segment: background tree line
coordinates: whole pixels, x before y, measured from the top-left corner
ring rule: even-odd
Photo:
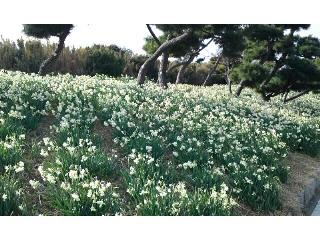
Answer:
[[[119,76],[122,74],[132,76],[137,76],[137,73],[140,67],[147,57],[147,56],[133,54],[131,50],[121,48],[115,45],[106,46],[104,45],[94,45],[86,48],[65,47],[59,57],[50,67],[50,72],[57,73],[69,73],[75,75],[86,75],[105,74],[111,76]],[[56,49],[57,44],[48,42],[43,43],[39,40],[29,40],[19,39],[15,42],[10,40],[1,38],[0,43],[0,69],[15,70],[31,73],[38,73],[40,64]]]
[[[133,77],[137,77],[139,70],[143,63],[147,60],[148,56],[135,54],[131,50],[112,45],[108,46],[104,45],[94,45],[90,47],[65,47],[55,62],[50,65],[49,73],[54,74],[60,73],[63,74],[69,73],[73,75],[88,75],[103,74],[116,77],[123,75],[127,75]],[[21,38],[16,41],[5,39],[1,37],[0,42],[0,69],[19,71],[30,73],[38,73],[40,64],[47,59],[57,46],[57,44],[47,41],[43,43],[39,40],[25,40]],[[206,77],[207,73],[214,63],[215,57],[213,57],[211,62],[197,62],[191,63],[185,74],[185,82],[198,85],[202,85],[202,79]],[[175,65],[179,62],[176,60],[169,63],[173,67],[168,74],[168,81],[174,83],[179,70]],[[154,65],[148,71],[147,77],[155,81],[158,75],[158,70],[160,62],[156,61]],[[224,83],[223,78],[219,74],[212,77],[212,83]],[[223,65],[219,65],[218,72],[222,74],[224,70]]]
[[[56,36],[59,40],[57,45],[48,43],[44,45],[35,41],[24,42],[21,38],[17,43],[2,39],[1,52],[2,68],[36,73],[35,66],[39,65],[38,75],[43,75],[54,72],[87,75],[104,74],[112,76],[128,75],[136,78],[139,85],[143,86],[147,76],[157,82],[162,87],[167,89],[168,82],[196,84],[208,86],[214,83],[224,83],[228,85],[229,93],[239,97],[244,88],[252,88],[261,94],[262,98],[267,101],[276,96],[282,95],[284,102],[289,101],[310,92],[320,92],[320,69],[319,65],[320,51],[320,40],[312,36],[300,36],[298,32],[311,26],[306,24],[182,24],[147,24],[151,37],[147,37],[143,48],[147,52],[148,56],[134,55],[131,50],[120,48],[115,45],[106,46],[100,45],[85,48],[73,49],[64,47],[65,40],[74,28],[74,24],[25,24],[23,30],[26,35],[41,39],[48,39]],[[203,59],[199,58],[200,52],[212,43],[216,44],[218,50],[208,63],[202,63]],[[162,32],[158,37],[151,27],[157,27]]]

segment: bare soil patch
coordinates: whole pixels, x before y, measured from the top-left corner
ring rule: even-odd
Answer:
[[[110,154],[111,153],[116,150],[118,150],[118,149],[114,142],[112,137],[114,129],[110,126],[104,126],[103,122],[101,120],[97,120],[94,122],[93,133],[101,137],[102,143],[102,147],[105,152]]]
[[[113,140],[113,134],[115,130],[110,126],[105,126],[101,120],[97,120],[94,122],[93,133],[96,135],[100,137],[102,141],[101,143],[101,147],[106,155],[114,157],[119,160],[117,163],[123,166],[127,166],[127,162],[124,157],[125,157],[120,148]]]
[[[54,210],[49,207],[47,200],[43,198],[41,194],[39,195],[37,191],[33,189],[29,183],[30,180],[36,180],[41,181],[41,177],[38,171],[38,166],[42,163],[43,159],[38,156],[36,157],[32,152],[32,145],[39,143],[42,139],[46,137],[50,137],[51,132],[50,125],[51,127],[54,123],[55,118],[52,116],[44,116],[38,124],[37,128],[31,131],[26,134],[27,145],[25,146],[24,161],[26,164],[26,171],[25,175],[26,187],[25,185],[26,191],[26,196],[30,205],[32,205],[35,212],[32,214],[38,214],[40,213],[46,215],[58,215]]]

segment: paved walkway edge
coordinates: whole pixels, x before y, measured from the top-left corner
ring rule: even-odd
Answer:
[[[300,200],[301,208],[305,215],[319,216],[320,216],[320,202],[319,203],[320,193],[320,170],[319,170],[316,175],[315,177],[311,178],[308,184],[300,195]],[[318,204],[319,206],[319,211],[318,213],[319,215],[315,215]]]

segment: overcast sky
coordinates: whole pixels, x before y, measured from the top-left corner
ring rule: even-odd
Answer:
[[[144,42],[144,38],[149,35],[149,33],[145,25],[141,24],[128,24],[118,23],[116,24],[76,24],[70,35],[68,37],[66,41],[67,46],[83,47],[95,44],[104,44],[108,45],[113,44],[130,49],[135,53],[143,54],[144,52],[142,48]],[[12,40],[15,40],[21,37],[26,38],[22,31],[22,24],[4,24],[3,21],[0,25],[0,34],[4,38],[8,38]],[[308,31],[301,31],[301,35],[308,35],[310,34],[320,38],[320,24],[312,24]],[[215,49],[213,45],[203,51],[202,56],[209,56]],[[58,40],[52,37],[51,41],[56,41]],[[159,34],[156,30],[155,32]]]

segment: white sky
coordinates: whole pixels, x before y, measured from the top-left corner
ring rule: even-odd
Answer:
[[[108,45],[113,44],[130,49],[135,53],[142,54],[144,53],[142,47],[144,43],[144,38],[149,35],[146,25],[142,24],[131,24],[117,23],[115,24],[76,24],[70,35],[68,37],[66,41],[66,46],[73,46],[77,47],[82,46],[90,46],[94,44],[104,44]],[[0,25],[0,34],[4,38],[8,38],[12,40],[15,40],[21,37],[28,39],[22,32],[22,24],[4,24],[3,21]],[[301,35],[308,35],[310,34],[320,38],[320,24],[312,24],[308,31],[301,31]],[[202,51],[202,56],[210,56],[215,50],[214,44],[212,45]],[[56,39],[52,37],[51,41],[56,41]],[[156,35],[160,33],[155,30]]]

